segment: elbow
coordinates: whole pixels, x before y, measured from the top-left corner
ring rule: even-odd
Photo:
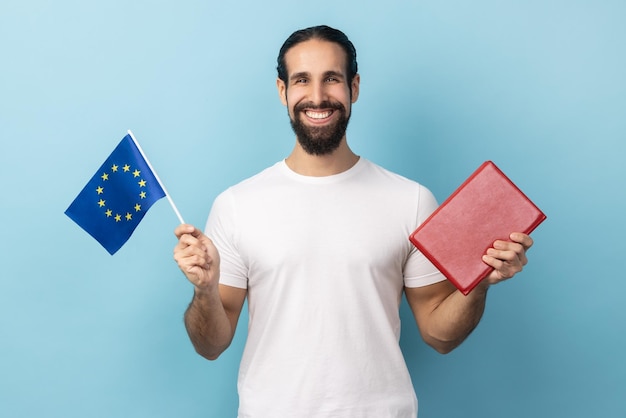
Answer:
[[[451,353],[458,345],[451,344],[447,343],[439,343],[435,344],[431,344],[431,346],[434,350],[440,354],[445,355]]]
[[[461,345],[470,335],[478,323],[476,323],[469,327],[458,330],[453,330],[427,329],[422,335],[424,341],[436,351],[441,354],[448,354]]]
[[[462,343],[464,339],[450,339],[438,338],[431,336],[423,336],[424,341],[437,352],[443,355],[451,353],[455,349]]]
[[[448,354],[454,350],[454,349],[459,345],[452,342],[436,341],[427,342],[427,344],[431,347],[438,353],[444,355]]]
[[[210,347],[194,344],[193,344],[195,350],[197,354],[209,361],[214,361],[218,359],[221,355],[228,347],[229,345],[217,347]]]
[[[221,354],[221,352],[213,352],[196,348],[195,350],[197,354],[204,358],[205,359],[210,361],[214,361],[218,359]]]
[[[211,351],[202,349],[196,348],[196,353],[207,360],[212,361],[214,361],[218,359],[223,352],[224,350]]]

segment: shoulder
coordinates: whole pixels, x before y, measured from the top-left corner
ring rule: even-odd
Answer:
[[[272,183],[276,178],[280,177],[280,162],[279,162],[229,187],[218,194],[213,201],[211,212],[232,212],[237,201],[248,199],[258,199],[258,195],[263,193],[264,190],[267,190],[267,185]]]
[[[388,205],[397,206],[402,206],[416,215],[418,224],[424,221],[438,206],[437,200],[433,193],[427,187],[416,181],[394,172],[368,160],[364,160],[365,167],[363,171],[369,173],[364,177],[368,185],[375,188],[380,200],[385,200]]]
[[[420,184],[416,181],[408,178],[390,170],[379,165],[367,159],[362,158],[361,161],[364,167],[364,171],[370,175],[374,176],[386,181],[405,185],[409,187],[414,187]]]
[[[259,172],[239,182],[232,186],[226,190],[232,190],[237,191],[244,190],[257,187],[260,183],[271,182],[281,177],[283,171],[282,166],[284,165],[283,161],[280,161],[271,166],[266,168]]]
[[[404,192],[412,191],[429,198],[433,196],[429,189],[417,181],[404,176],[383,167],[369,160],[362,158],[363,170],[369,181],[377,182],[384,187],[390,187],[394,189],[398,189]]]
[[[217,195],[216,201],[223,201],[232,199],[235,197],[241,197],[258,194],[265,190],[267,186],[278,181],[281,176],[281,166],[282,162],[279,162],[259,172],[227,188]]]

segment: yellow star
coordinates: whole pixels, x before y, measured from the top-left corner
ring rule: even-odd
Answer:
[[[117,172],[118,170],[118,166],[114,164],[111,169],[112,169],[113,172]]]
[[[141,211],[141,206],[140,204],[136,204],[134,207],[136,211],[137,212]]]
[[[103,187],[99,186],[96,190],[98,195],[103,193],[104,190]]]
[[[141,191],[139,195],[141,199],[142,199],[146,198],[146,193],[145,191]]]
[[[105,214],[107,217],[111,217],[112,215],[112,211],[109,209],[107,209],[105,213]]]
[[[146,185],[146,181],[142,179],[142,181],[141,179],[138,183],[140,187],[145,187]]]
[[[122,221],[121,220],[121,216],[118,214],[116,214],[114,218],[116,222]]]
[[[123,171],[125,172],[129,172],[130,170],[130,166],[127,164],[123,166]]]
[[[134,178],[135,177],[139,177],[140,173],[140,171],[136,169],[133,173]]]
[[[126,216],[125,217],[127,221],[133,220],[132,219],[132,214],[131,214],[127,212]]]
[[[100,201],[98,203],[99,207],[104,207],[105,205],[105,200],[100,199]]]
[[[103,175],[101,177],[103,181],[109,180],[108,179],[108,175],[107,173],[103,173]]]

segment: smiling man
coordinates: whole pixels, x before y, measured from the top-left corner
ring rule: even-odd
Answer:
[[[249,309],[248,336],[239,372],[239,418],[306,417],[416,418],[417,400],[399,344],[400,323],[399,306],[404,292],[424,341],[443,354],[460,345],[478,323],[483,313],[488,286],[515,276],[527,262],[526,251],[533,243],[528,235],[512,232],[510,241],[496,241],[483,260],[495,270],[466,297],[455,289],[409,241],[408,236],[438,206],[433,196],[424,186],[395,174],[355,154],[347,144],[346,131],[354,102],[358,100],[360,83],[354,46],[343,33],[324,25],[295,32],[287,40],[279,52],[277,88],[296,135],[295,147],[287,158],[220,194],[215,201],[204,232],[190,225],[181,225],[174,231],[179,240],[173,256],[194,289],[194,296],[184,316],[188,334],[198,354],[214,360],[230,345],[246,297]]]
[[[358,99],[359,75],[348,72],[346,65],[346,55],[339,44],[315,39],[288,46],[279,64],[279,75],[277,85],[281,100],[287,107],[291,123],[299,144],[307,154],[320,156],[331,154],[343,143],[351,112],[351,104]],[[293,70],[290,74],[285,73],[287,60]]]

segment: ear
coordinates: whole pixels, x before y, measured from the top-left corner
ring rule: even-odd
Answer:
[[[284,81],[279,78],[278,77],[276,83],[279,96],[279,97],[283,105],[287,106],[287,102],[286,93],[287,87]]]
[[[357,72],[354,77],[351,84],[351,100],[353,104],[357,101],[359,94],[360,80],[360,76]]]

